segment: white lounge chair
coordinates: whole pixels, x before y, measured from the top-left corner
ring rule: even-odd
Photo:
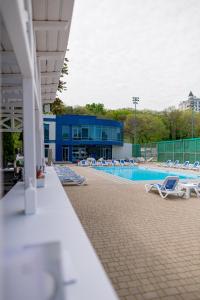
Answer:
[[[87,160],[81,160],[78,164],[78,166],[80,166],[84,167],[89,166],[89,164]]]
[[[194,164],[190,165],[189,168],[189,169],[194,170],[200,170],[200,162],[199,161],[195,161]]]
[[[200,196],[200,183],[199,183],[194,187],[194,191],[196,192],[198,199]]]
[[[109,164],[106,160],[102,160],[101,163],[102,166],[109,166]]]
[[[125,161],[122,159],[120,159],[119,162],[121,166],[125,166]]]
[[[73,183],[77,185],[82,185],[86,183],[86,178],[83,176],[78,175],[76,172],[65,166],[54,166],[54,168],[60,180],[63,185],[71,183]]]
[[[78,185],[82,185],[86,184],[86,178],[82,176],[78,176],[77,174],[77,176],[65,175],[58,175],[59,178],[62,184],[63,185],[70,184],[72,183]]]
[[[189,165],[190,165],[189,161],[186,161],[182,164],[184,165],[179,166],[184,169],[189,169]]]
[[[178,168],[180,166],[179,161],[180,160],[176,160],[170,164],[169,163],[169,167]]]
[[[137,157],[136,160],[138,163],[145,163],[145,161],[144,157]]]
[[[172,162],[171,160],[167,160],[166,162],[159,164],[158,165],[158,166],[163,167],[171,167],[169,166],[173,163]]]
[[[182,196],[186,193],[185,192],[179,189],[178,185],[179,179],[179,177],[175,176],[167,176],[162,184],[156,183],[150,184],[146,184],[145,186],[146,192],[150,192],[152,190],[157,190],[162,198],[166,198],[169,195],[173,195],[181,197]]]
[[[91,161],[90,167],[91,166],[97,166],[97,164],[96,160],[95,160]]]

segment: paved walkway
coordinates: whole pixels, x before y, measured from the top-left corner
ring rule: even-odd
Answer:
[[[77,172],[88,178],[88,186],[69,186],[65,188],[68,195],[99,257],[121,300],[160,299],[183,299],[187,300],[194,299],[200,299],[200,200],[194,196],[188,200],[171,198],[165,200],[153,193],[145,194],[143,183],[130,183],[119,179],[113,180],[113,176],[89,168],[73,167]]]

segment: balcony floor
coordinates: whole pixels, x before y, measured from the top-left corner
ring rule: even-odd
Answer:
[[[187,200],[174,198],[164,199],[153,193],[145,194],[144,183],[134,183],[118,179],[90,168],[73,167],[78,173],[88,178],[88,186],[72,186],[64,187],[79,217],[82,224],[118,294],[121,300],[148,299],[200,299],[200,200],[194,196]]]

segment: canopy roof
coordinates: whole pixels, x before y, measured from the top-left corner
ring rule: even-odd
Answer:
[[[25,76],[28,78],[32,76],[31,71],[35,79],[35,90],[37,106],[38,108],[45,104],[52,103],[55,99],[57,89],[67,47],[73,7],[73,0],[25,0],[23,5],[21,1],[6,0],[1,2],[1,26],[2,30],[0,47],[1,57],[1,71],[0,69],[1,79],[2,101],[1,105],[3,118],[8,117],[11,108],[15,111],[23,106],[23,93],[22,80]],[[34,67],[31,61],[32,57],[34,61]],[[5,131],[9,130],[4,126]]]

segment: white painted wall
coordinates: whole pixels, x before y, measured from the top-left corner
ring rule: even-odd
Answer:
[[[56,138],[56,122],[49,122],[49,140],[55,140]]]
[[[45,143],[45,145],[49,145],[49,149],[52,149],[52,157],[55,162],[56,152],[56,144],[54,143]]]
[[[132,144],[128,143],[124,143],[124,145],[122,146],[112,146],[112,158],[115,159],[122,159],[131,158],[132,156]]]
[[[51,143],[50,145],[49,143],[49,149],[52,149],[52,157],[55,162],[56,153],[55,155],[55,152],[56,147],[55,143]]]

